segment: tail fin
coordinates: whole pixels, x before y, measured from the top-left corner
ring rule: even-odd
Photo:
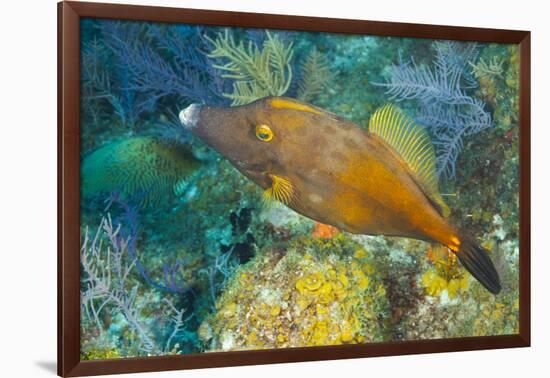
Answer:
[[[499,276],[490,258],[485,250],[471,237],[462,237],[460,248],[456,255],[462,264],[487,290],[494,294],[498,294],[501,290],[501,285]]]

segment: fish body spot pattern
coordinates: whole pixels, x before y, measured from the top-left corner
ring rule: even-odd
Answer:
[[[377,110],[371,117],[368,130],[362,129],[348,120],[314,106],[288,98],[268,97],[247,105],[230,108],[205,107],[201,111],[197,126],[190,130],[233,163],[242,173],[265,190],[264,198],[281,202],[303,215],[321,223],[338,227],[350,233],[409,237],[441,244],[455,252],[463,264],[492,293],[500,292],[500,281],[492,263],[486,254],[468,234],[451,223],[448,218],[449,210],[438,190],[434,149],[427,131],[417,124],[395,105],[386,105]],[[266,125],[272,134],[267,142],[255,136],[257,125]],[[238,161],[251,164],[234,164]]]

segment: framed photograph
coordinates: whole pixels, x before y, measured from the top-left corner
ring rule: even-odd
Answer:
[[[58,5],[59,202],[58,299],[58,375],[67,376],[89,375],[530,346],[530,32],[518,31],[107,4],[63,2]]]

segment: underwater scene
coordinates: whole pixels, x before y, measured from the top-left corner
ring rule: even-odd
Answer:
[[[120,21],[81,19],[81,252],[81,360],[147,356],[513,334],[519,333],[518,242],[519,171],[518,134],[519,46],[440,40]]]

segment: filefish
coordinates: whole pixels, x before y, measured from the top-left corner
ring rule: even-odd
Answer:
[[[491,293],[498,294],[501,289],[499,276],[488,254],[470,234],[450,221],[449,210],[439,192],[436,172],[434,147],[426,130],[413,122],[402,110],[392,104],[381,107],[370,118],[368,130],[363,129],[344,118],[309,104],[285,97],[267,97],[243,106],[226,108],[192,104],[178,114],[183,127],[221,154],[244,175],[264,189],[264,198],[281,202],[304,216],[354,234],[397,236],[419,239],[443,246],[456,256],[465,268]]]

